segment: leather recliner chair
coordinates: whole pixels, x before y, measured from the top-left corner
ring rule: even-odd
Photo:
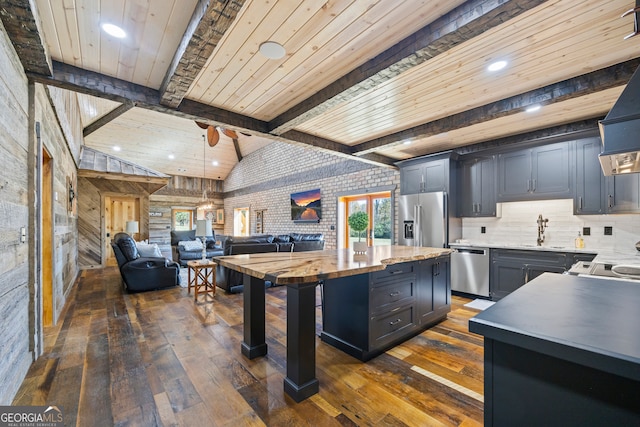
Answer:
[[[172,287],[180,284],[180,268],[178,263],[169,260],[163,257],[140,257],[134,240],[127,233],[117,233],[111,242],[123,281],[125,287],[128,292],[138,292]]]

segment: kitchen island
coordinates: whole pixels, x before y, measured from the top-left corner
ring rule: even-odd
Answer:
[[[267,346],[265,340],[265,281],[287,286],[287,374],[284,380],[284,391],[297,402],[304,400],[319,391],[319,383],[315,375],[315,287],[321,281],[384,271],[390,265],[398,266],[407,263],[441,257],[448,257],[451,249],[401,246],[376,246],[370,248],[365,255],[356,255],[349,249],[302,252],[294,252],[266,253],[216,257],[215,261],[221,265],[238,271],[244,274],[244,335],[241,347],[242,354],[251,359],[267,354]]]
[[[636,282],[545,273],[522,287],[470,320],[469,330],[485,336],[485,425],[562,425],[640,425],[640,335],[637,330],[640,323],[640,284]]]

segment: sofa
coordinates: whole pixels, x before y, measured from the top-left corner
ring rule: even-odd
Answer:
[[[202,259],[202,247],[200,241],[195,235],[196,230],[176,231],[171,231],[171,243],[173,260],[179,263],[181,267],[186,267],[189,260],[198,260]],[[214,236],[206,238],[206,256],[209,260],[215,256],[223,255],[222,247],[216,243],[216,237],[214,232]]]
[[[231,255],[261,253],[276,252],[294,252],[320,250],[324,250],[324,239],[322,233],[311,234],[291,233],[282,235],[261,235],[242,237],[228,237],[221,240],[222,255]],[[217,286],[229,293],[235,293],[242,292],[243,288],[243,274],[232,269],[218,265],[216,269],[216,282]],[[268,281],[265,285],[269,286],[271,285]]]
[[[129,292],[137,292],[167,288],[180,285],[180,268],[177,263],[162,257],[141,257],[135,241],[127,233],[117,233],[111,242],[112,248],[117,261],[125,289]]]

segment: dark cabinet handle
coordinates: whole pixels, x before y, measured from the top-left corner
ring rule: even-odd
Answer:
[[[389,294],[390,297],[395,297],[401,294],[399,293],[401,292],[395,291],[390,293]]]
[[[611,208],[615,205],[613,203],[613,199],[612,195],[608,195],[608,207]]]
[[[399,318],[394,321],[390,321],[389,324],[391,326],[393,326],[401,322],[401,319]]]
[[[583,199],[581,195],[579,198],[579,202],[578,206],[579,210],[582,210],[583,208]]]
[[[388,273],[392,275],[399,274],[403,273],[403,271],[401,270],[393,270],[395,271],[391,271]]]

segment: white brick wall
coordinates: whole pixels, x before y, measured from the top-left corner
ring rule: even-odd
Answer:
[[[225,181],[225,234],[229,235],[233,234],[233,208],[249,207],[251,212],[250,227],[251,233],[255,233],[256,210],[264,210],[264,226],[263,230],[264,234],[307,233],[323,233],[325,237],[325,248],[336,248],[337,206],[337,193],[351,191],[365,190],[369,188],[394,185],[399,189],[399,172],[393,169],[368,165],[361,162],[307,148],[300,147],[278,142],[274,143],[247,156],[234,168]],[[291,219],[290,194],[316,188],[321,189],[322,215],[320,223],[311,223],[295,224]]]

